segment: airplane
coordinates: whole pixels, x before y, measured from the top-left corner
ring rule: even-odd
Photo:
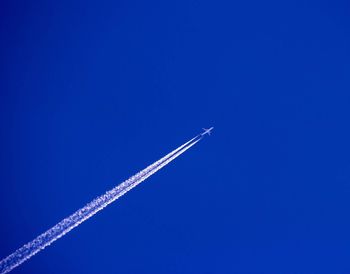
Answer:
[[[204,136],[206,134],[210,135],[212,130],[213,130],[214,127],[212,127],[208,129],[204,128],[203,127],[204,132],[200,135]]]

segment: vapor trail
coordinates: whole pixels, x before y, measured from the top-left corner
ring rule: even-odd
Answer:
[[[88,204],[60,222],[30,242],[18,249],[0,262],[0,274],[7,273],[58,239],[108,205],[136,186],[166,165],[179,156],[202,139],[204,135],[200,134],[171,152],[159,160],[144,169],[112,189],[108,191],[103,195],[98,197]]]

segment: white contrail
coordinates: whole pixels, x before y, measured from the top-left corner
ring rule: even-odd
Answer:
[[[204,134],[200,134],[171,152],[162,158],[131,177],[103,195],[98,197],[88,204],[60,222],[50,229],[40,235],[32,241],[26,244],[7,257],[0,261],[0,274],[8,273],[10,271],[21,264],[56,240],[63,236],[71,230],[117,199],[136,186],[176,158],[198,142],[203,138]]]

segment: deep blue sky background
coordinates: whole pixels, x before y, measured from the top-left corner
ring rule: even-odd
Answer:
[[[96,197],[200,132],[201,127],[215,126],[215,132],[169,166],[17,269],[12,273],[332,273],[350,273],[350,243],[350,126],[350,66],[349,1],[195,1],[2,1],[0,5],[0,126],[0,257],[4,257]]]

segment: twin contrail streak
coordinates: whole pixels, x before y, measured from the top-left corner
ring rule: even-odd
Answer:
[[[171,152],[159,160],[144,169],[112,189],[108,191],[103,195],[98,197],[88,204],[60,222],[30,242],[18,249],[0,262],[0,274],[7,273],[24,262],[37,253],[55,241],[86,220],[123,195],[149,177],[158,171],[183,153],[202,139],[207,132],[200,134]]]

